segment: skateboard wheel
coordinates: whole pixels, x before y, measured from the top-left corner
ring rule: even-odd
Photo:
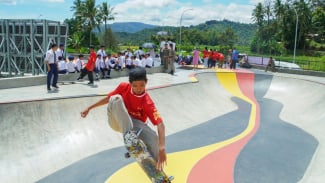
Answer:
[[[130,158],[131,156],[129,152],[126,152],[128,153],[124,153],[126,154],[124,155],[126,159]]]

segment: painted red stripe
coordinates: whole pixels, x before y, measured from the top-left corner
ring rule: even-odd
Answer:
[[[256,101],[254,94],[254,74],[246,72],[237,72],[237,81],[240,88],[243,94],[248,97],[256,104],[257,108],[256,124],[252,132],[242,139],[210,154],[205,157],[196,164],[192,170],[188,178],[188,183],[196,183],[201,182],[210,183],[214,183],[218,182],[223,183],[233,183],[234,181],[233,173],[236,160],[239,154],[242,149],[252,137],[256,132],[259,126],[260,116],[260,112],[258,103]]]

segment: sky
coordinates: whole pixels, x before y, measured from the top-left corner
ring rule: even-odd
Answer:
[[[115,20],[109,22],[109,23],[120,22],[139,22],[161,26],[179,26],[180,24],[183,26],[197,25],[209,20],[223,20],[225,19],[237,22],[246,23],[252,23],[251,14],[258,2],[262,2],[264,0],[182,0],[96,0],[96,4],[101,4],[106,1],[111,7],[114,7],[115,16]],[[74,17],[70,7],[73,5],[73,0],[0,0],[0,19],[44,19],[64,22],[65,19]]]

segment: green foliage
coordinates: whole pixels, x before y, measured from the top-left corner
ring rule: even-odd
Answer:
[[[259,53],[276,54],[285,54],[293,51],[295,43],[295,35],[296,25],[298,22],[297,39],[297,49],[303,49],[306,53],[308,49],[318,49],[315,43],[309,41],[309,39],[319,42],[320,40],[324,40],[325,18],[324,10],[321,3],[314,1],[291,0],[291,1],[272,0],[257,4],[253,11],[252,20],[259,26],[251,43],[251,51]]]

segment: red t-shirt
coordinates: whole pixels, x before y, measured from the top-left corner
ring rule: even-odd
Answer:
[[[88,71],[93,71],[94,69],[97,57],[97,56],[96,52],[91,52],[89,58],[88,57],[88,61],[86,65],[87,66],[85,66]]]
[[[162,119],[159,114],[154,104],[154,103],[147,92],[141,95],[136,95],[132,93],[132,89],[130,83],[123,82],[113,91],[108,94],[108,98],[109,98],[114,95],[118,94],[122,96],[125,105],[128,112],[131,117],[139,120],[145,123],[147,120],[147,118],[149,118],[153,125],[157,125],[161,123]]]
[[[212,55],[212,57],[213,61],[217,61],[218,58],[219,60],[219,53],[214,51]]]
[[[203,58],[208,58],[210,56],[210,52],[207,50],[205,50],[201,53],[203,53]]]

